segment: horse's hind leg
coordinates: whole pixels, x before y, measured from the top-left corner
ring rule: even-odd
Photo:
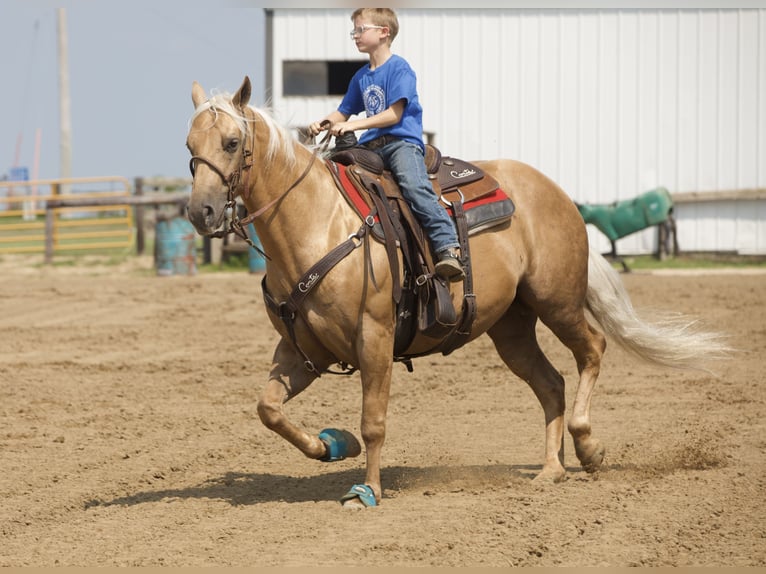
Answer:
[[[603,335],[591,327],[583,318],[582,330],[587,329],[590,336],[578,339],[577,343],[570,345],[565,342],[573,352],[576,358],[580,377],[575,400],[568,425],[568,429],[573,438],[576,454],[584,470],[588,472],[595,472],[601,466],[605,453],[605,449],[599,440],[593,438],[590,417],[590,410],[592,394],[600,371],[601,358],[606,346],[606,341]]]
[[[545,460],[542,470],[535,480],[547,480],[557,482],[563,479],[566,473],[563,464],[563,442],[565,402],[564,379],[550,363],[538,344],[535,331],[537,316],[532,310],[517,301],[501,319],[488,332],[499,354],[505,363],[515,374],[528,383],[540,402],[544,412],[546,428],[545,435]]]
[[[594,472],[599,468],[604,458],[605,450],[600,441],[592,437],[590,410],[592,393],[600,371],[601,359],[606,347],[606,339],[602,334],[589,325],[585,317],[583,310],[581,305],[570,313],[560,308],[558,313],[550,313],[548,317],[540,317],[553,332],[572,352],[575,358],[579,374],[579,380],[575,399],[568,425],[568,429],[573,438],[576,454],[583,468],[588,472]]]

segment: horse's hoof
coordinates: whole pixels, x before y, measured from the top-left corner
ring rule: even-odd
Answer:
[[[368,508],[361,502],[360,502],[358,498],[347,500],[341,502],[343,510],[359,511]]]
[[[360,509],[368,507],[373,507],[377,506],[377,501],[374,492],[370,486],[362,484],[357,484],[352,486],[348,493],[341,498],[340,501],[344,508],[355,509]]]
[[[556,468],[554,469],[544,468],[533,480],[534,483],[539,484],[552,484],[564,481],[566,477],[566,471],[562,468]]]
[[[605,456],[605,448],[601,442],[588,436],[579,438],[575,436],[574,444],[577,457],[583,469],[589,473],[594,473],[600,468]]]
[[[334,429],[329,428],[324,430],[319,433],[319,439],[324,443],[326,450],[325,454],[320,460],[324,462],[333,462],[355,457],[361,455],[361,445],[353,434],[346,430]]]
[[[588,473],[594,473],[599,470],[603,462],[605,455],[605,447],[598,441],[596,446],[589,455],[582,458],[581,461],[582,468]]]

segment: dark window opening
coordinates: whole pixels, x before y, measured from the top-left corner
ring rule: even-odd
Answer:
[[[356,71],[367,62],[361,61],[283,61],[283,96],[312,96],[345,95],[350,81]]]

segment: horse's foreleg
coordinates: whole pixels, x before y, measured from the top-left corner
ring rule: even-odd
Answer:
[[[265,426],[278,434],[296,447],[309,458],[316,459],[324,457],[326,453],[325,444],[316,436],[308,433],[291,423],[284,413],[283,404],[304,390],[316,379],[316,375],[306,369],[303,360],[289,343],[282,339],[278,345],[274,355],[274,362],[267,384],[260,395],[257,407],[258,415]]]
[[[366,468],[365,485],[372,489],[376,502],[379,503],[382,497],[381,470],[381,455],[386,433],[386,420],[389,401],[393,361],[393,334],[391,330],[387,331],[381,330],[375,334],[368,332],[363,339],[374,343],[365,345],[359,351],[362,388],[362,404],[361,431],[366,453]],[[361,499],[352,498],[344,501],[344,506],[357,508],[362,506]]]

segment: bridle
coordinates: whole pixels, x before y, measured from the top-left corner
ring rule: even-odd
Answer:
[[[249,177],[253,162],[247,162],[248,158],[252,158],[255,141],[255,131],[251,129],[251,144],[249,150],[246,144],[241,147],[242,151],[240,162],[236,169],[227,176],[217,165],[203,156],[195,155],[190,158],[189,167],[193,180],[196,174],[197,163],[203,163],[218,175],[227,188],[227,199],[224,209],[231,209],[232,217],[229,229],[224,222],[224,228],[211,234],[210,237],[222,238],[230,234],[235,234],[244,240],[264,257],[268,258],[261,248],[252,241],[243,226],[248,225],[242,221],[239,216],[236,201],[236,191],[240,184],[243,172],[247,172],[244,184],[243,193],[249,195]],[[240,113],[247,123],[248,119],[246,108],[239,108]]]
[[[279,202],[305,179],[309,173],[318,155],[318,149],[315,149],[307,166],[303,172],[284,192],[264,206],[243,218],[239,217],[236,201],[237,190],[242,182],[242,195],[246,199],[250,197],[249,179],[253,163],[252,158],[255,145],[255,130],[250,128],[250,150],[246,145],[242,146],[241,158],[238,167],[227,176],[222,170],[211,161],[202,156],[195,155],[190,158],[189,167],[193,179],[195,177],[197,162],[203,163],[218,175],[227,188],[227,200],[224,209],[231,209],[231,221],[228,230],[224,221],[224,228],[209,235],[214,238],[222,238],[230,234],[234,234],[238,236],[265,258],[270,260],[269,256],[249,237],[245,227],[254,221],[274,205]],[[247,106],[238,109],[248,125],[249,121]],[[328,129],[327,135],[321,142],[325,149],[328,145],[330,133]],[[246,172],[244,183],[242,181],[242,172]]]

